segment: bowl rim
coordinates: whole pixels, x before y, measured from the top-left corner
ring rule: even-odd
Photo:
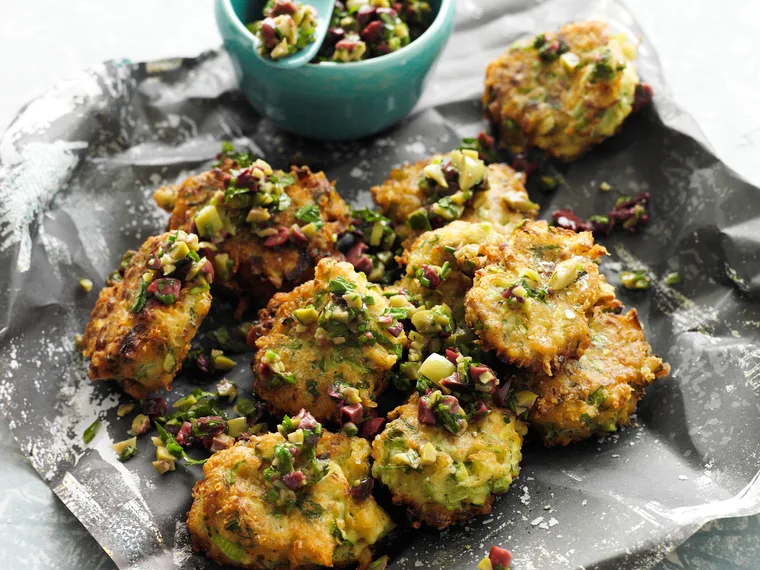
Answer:
[[[320,69],[333,70],[343,68],[368,68],[390,64],[397,60],[422,49],[422,45],[436,35],[445,25],[446,15],[456,0],[441,0],[437,15],[429,27],[418,38],[399,50],[382,56],[356,62],[321,62],[317,64],[307,63],[302,69],[316,70]],[[256,38],[239,18],[232,7],[231,0],[217,0],[221,6],[227,18],[237,33],[255,42]],[[295,70],[282,70],[286,72]],[[303,1],[308,5],[308,0]]]

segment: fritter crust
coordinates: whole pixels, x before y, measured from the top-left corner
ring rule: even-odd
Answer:
[[[556,375],[551,377],[541,373],[517,375],[513,379],[517,388],[535,393],[538,397],[529,412],[528,419],[531,426],[540,432],[546,445],[565,445],[591,437],[604,435],[628,424],[630,416],[643,396],[645,388],[657,378],[666,376],[671,368],[654,354],[645,338],[635,308],[624,314],[617,314],[606,307],[595,307],[589,325],[593,342],[580,359],[568,361]]]
[[[502,360],[520,367],[542,370],[550,376],[567,360],[580,357],[591,342],[588,324],[591,307],[614,299],[614,290],[599,272],[595,260],[606,254],[604,246],[595,244],[591,232],[578,233],[550,226],[541,221],[526,223],[514,230],[507,243],[500,248],[484,247],[496,263],[479,270],[465,300],[467,325],[477,334],[485,350],[494,350]]]
[[[522,441],[527,431],[526,426],[509,412],[495,408],[483,419],[471,422],[465,432],[456,436],[440,425],[422,425],[418,419],[418,397],[415,393],[408,403],[397,408],[389,414],[390,422],[373,443],[373,476],[390,489],[395,504],[406,505],[416,527],[423,523],[442,529],[454,524],[463,523],[477,515],[489,513],[495,495],[505,493],[519,473]],[[416,469],[398,460],[395,456],[412,452],[422,460]],[[428,442],[434,448],[435,458],[431,461],[424,449]]]
[[[487,188],[481,191],[475,192],[471,203],[465,209],[459,220],[473,222],[488,222],[501,231],[508,232],[518,223],[526,218],[533,219],[538,215],[538,205],[531,202],[524,185],[526,176],[503,164],[492,164],[487,167]],[[434,197],[428,188],[420,184],[424,168],[432,163],[433,158],[429,158],[415,163],[409,163],[392,170],[388,178],[382,185],[373,187],[371,191],[374,199],[384,215],[393,221],[394,229],[406,248],[425,230],[413,230],[407,223],[409,216],[418,209],[427,206]]]
[[[561,159],[568,161],[577,158],[592,146],[615,134],[632,110],[636,88],[639,80],[633,61],[636,57],[636,47],[624,34],[612,35],[606,23],[591,21],[568,24],[561,27],[557,33],[549,32],[513,43],[504,54],[489,64],[486,74],[486,88],[482,99],[486,116],[499,128],[502,143],[514,152],[523,152],[529,147],[538,147]]]
[[[428,304],[435,305],[446,304],[451,310],[454,317],[459,321],[464,318],[464,299],[467,292],[472,286],[472,279],[477,269],[488,262],[488,257],[479,253],[485,244],[499,244],[505,240],[505,236],[491,223],[474,223],[457,220],[438,229],[426,232],[416,239],[409,249],[405,249],[399,261],[406,266],[405,278],[399,285]],[[447,268],[439,284],[423,285],[426,272],[432,271],[439,275],[444,267]]]
[[[295,414],[302,408],[307,408],[318,421],[338,420],[341,403],[360,403],[365,411],[376,407],[375,398],[385,389],[387,372],[393,368],[406,342],[406,336],[395,318],[389,316],[389,306],[378,285],[368,282],[363,273],[357,273],[349,263],[324,258],[317,266],[315,278],[290,292],[275,295],[268,307],[260,312],[259,338],[255,339],[256,354],[252,364],[255,392],[269,404],[276,414]],[[327,318],[333,308],[346,309],[343,295],[331,293],[331,282],[342,279],[356,287],[352,291],[362,298],[361,307],[349,313],[356,316],[345,323]],[[301,322],[296,317],[299,310],[307,310],[310,306],[314,309],[310,320]],[[273,373],[280,365],[268,364],[268,352],[276,355],[283,371],[279,376]],[[335,394],[342,394],[351,387],[351,395],[340,400]],[[398,336],[394,336],[388,329],[398,325]]]
[[[284,193],[290,198],[289,205],[280,211],[270,210],[271,217],[265,221],[254,224],[245,220],[250,209],[250,203],[239,204],[224,200],[224,192],[230,181],[240,170],[234,161],[226,159],[219,168],[186,179],[179,187],[168,187],[157,190],[154,196],[159,205],[174,205],[168,228],[195,231],[197,214],[207,205],[218,202],[227,214],[229,223],[222,234],[213,238],[203,237],[213,244],[205,253],[214,263],[217,270],[217,285],[238,295],[246,295],[253,300],[265,301],[278,291],[287,291],[313,277],[315,264],[324,257],[343,258],[335,246],[336,237],[345,232],[350,223],[350,210],[323,172],[312,173],[308,167],[291,167],[290,174],[296,182],[284,188]],[[279,245],[267,245],[268,237],[257,234],[266,228],[280,229],[303,228],[310,223],[297,217],[297,212],[310,205],[317,205],[318,221],[313,232],[296,232]],[[166,197],[176,193],[173,199]]]
[[[197,278],[183,282],[176,302],[166,305],[153,296],[148,298],[140,312],[130,310],[140,289],[144,274],[152,271],[148,264],[154,256],[158,256],[172,234],[167,233],[148,239],[129,261],[121,280],[111,281],[100,293],[83,336],[83,355],[90,360],[89,377],[94,380],[118,379],[126,392],[138,399],[162,388],[169,388],[174,377],[179,372],[192,340],[210,309],[211,297],[208,285]]]
[[[212,455],[203,467],[204,479],[198,482],[193,489],[193,502],[187,521],[195,549],[205,551],[208,556],[219,563],[254,569],[286,568],[304,570],[319,567],[343,567],[357,563],[364,569],[371,561],[373,545],[393,528],[393,523],[371,495],[362,500],[355,499],[351,491],[352,487],[369,476],[369,443],[362,439],[324,432],[317,446],[317,454],[329,453],[329,472],[309,489],[289,512],[281,512],[268,498],[264,470],[271,461],[275,445],[286,440],[279,434],[265,434]]]

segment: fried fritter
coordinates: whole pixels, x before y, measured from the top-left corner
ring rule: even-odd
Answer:
[[[394,503],[406,505],[417,527],[421,522],[442,529],[451,525],[464,522],[477,515],[489,512],[495,495],[505,493],[518,475],[522,441],[527,430],[524,424],[509,412],[494,408],[484,418],[470,421],[465,430],[457,436],[441,424],[430,425],[419,422],[419,397],[414,394],[408,403],[397,408],[388,415],[391,421],[373,443],[373,475],[391,490]]]
[[[606,307],[596,307],[589,323],[592,343],[580,359],[567,361],[560,371],[552,378],[542,373],[515,375],[513,384],[524,393],[517,392],[524,400],[537,397],[527,413],[530,426],[540,431],[546,446],[565,445],[591,437],[604,435],[628,424],[630,416],[643,396],[645,388],[656,379],[669,374],[669,365],[652,353],[651,347],[645,338],[635,310],[631,310],[624,314],[617,314]]]
[[[120,381],[126,392],[136,398],[143,398],[151,392],[169,386],[181,367],[192,340],[211,307],[210,285],[215,275],[209,261],[195,253],[199,250],[198,236],[179,231],[149,238],[136,253],[132,252],[122,261],[123,277],[113,273],[108,284],[100,293],[82,340],[84,356],[90,359],[89,377],[94,380],[112,379]]]
[[[503,164],[492,164],[486,167],[475,151],[455,151],[394,169],[384,184],[371,188],[373,197],[384,215],[392,220],[394,228],[406,248],[424,231],[439,227],[457,219],[473,222],[490,222],[496,227],[508,231],[524,218],[535,218],[538,214],[538,205],[531,202],[524,186],[524,175]]]
[[[285,291],[312,278],[317,260],[326,257],[343,258],[335,246],[336,237],[346,231],[350,223],[350,210],[322,172],[312,173],[308,167],[292,167],[290,173],[275,171],[264,161],[246,162],[245,167],[227,158],[218,168],[187,179],[178,187],[160,188],[153,197],[160,206],[173,208],[168,228],[197,232],[204,241],[202,250],[213,262],[217,275],[217,285],[239,295],[244,294],[253,300],[265,300],[278,291]]]
[[[368,282],[364,273],[357,273],[349,263],[324,258],[317,264],[315,279],[300,286],[289,293],[276,294],[266,309],[260,312],[262,335],[254,341],[257,351],[252,366],[255,376],[254,385],[257,395],[267,401],[275,413],[294,413],[306,407],[320,421],[349,421],[356,424],[368,410],[376,406],[374,399],[386,386],[386,376],[401,355],[406,339],[403,329],[378,285]]]
[[[410,293],[419,297],[426,303],[435,305],[446,304],[459,321],[464,317],[464,297],[472,285],[472,278],[478,268],[487,261],[487,257],[478,255],[482,246],[493,243],[498,244],[505,240],[505,236],[495,229],[494,225],[489,223],[474,223],[458,220],[435,230],[425,232],[404,252],[400,261],[406,266],[405,278],[400,285],[407,288]]]
[[[544,222],[527,222],[514,231],[497,256],[490,252],[498,262],[478,271],[472,288],[465,297],[467,325],[477,334],[485,350],[494,350],[501,359],[515,365],[544,371],[550,376],[567,360],[580,357],[591,342],[588,324],[591,307],[614,298],[614,290],[599,272],[595,260],[606,254],[604,246],[595,244],[591,232],[578,233],[549,226]]]
[[[326,432],[307,414],[301,413],[298,417],[284,420],[279,433],[254,436],[251,440],[213,454],[204,466],[204,477],[193,489],[193,504],[186,520],[195,546],[219,563],[254,569],[288,568],[292,570],[303,570],[319,567],[343,567],[358,563],[363,569],[371,562],[373,545],[392,529],[393,523],[371,495],[372,481],[369,464],[370,445],[366,440]]]
[[[636,46],[623,34],[611,35],[606,23],[592,21],[568,24],[561,27],[557,33],[549,32],[512,44],[506,52],[488,65],[483,103],[486,116],[498,127],[502,143],[514,152],[523,152],[530,147],[538,147],[561,159],[569,161],[578,157],[594,145],[615,134],[632,110],[639,79],[633,61],[636,57]]]

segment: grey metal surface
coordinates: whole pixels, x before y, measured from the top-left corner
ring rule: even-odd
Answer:
[[[21,104],[59,79],[70,76],[83,67],[111,58],[152,59],[173,55],[192,55],[218,44],[209,1],[141,0],[120,4],[83,0],[72,3],[33,0],[4,4],[0,24],[0,68],[4,74],[0,94],[0,129],[5,127]],[[657,48],[675,99],[692,114],[719,156],[748,179],[758,184],[760,176],[752,167],[760,139],[760,115],[754,111],[760,90],[760,61],[753,56],[760,46],[760,39],[749,29],[760,10],[760,4],[749,2],[722,2],[720,11],[714,11],[714,2],[674,0],[666,3],[650,0],[627,1]],[[114,567],[105,553],[43,483],[15,445],[5,423],[0,421],[0,523],[3,531],[0,546],[0,568],[36,568],[89,569]],[[757,517],[711,524],[676,551],[661,567],[698,569],[729,568],[755,568],[760,548],[760,524]],[[458,0],[458,10],[478,11],[476,0]]]

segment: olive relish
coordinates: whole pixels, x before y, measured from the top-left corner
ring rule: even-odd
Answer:
[[[342,63],[354,62],[381,56],[397,51],[406,46],[423,32],[433,19],[429,3],[416,0],[403,0],[399,2],[392,2],[388,0],[347,0],[347,2],[335,1],[335,7],[326,38],[319,52],[318,61],[330,61]]]
[[[274,171],[270,165],[261,159],[256,159],[247,167],[234,170],[224,174],[225,191],[218,190],[204,207],[197,211],[193,219],[199,235],[215,244],[225,240],[229,236],[234,236],[239,228],[246,226],[269,247],[277,247],[289,242],[305,243],[309,237],[322,227],[319,207],[313,204],[305,205],[297,211],[296,217],[303,225],[294,224],[290,227],[274,227],[274,215],[278,212],[286,210],[291,204],[291,199],[284,190],[297,182],[294,177],[280,170]],[[222,258],[225,254],[215,256],[215,262],[223,266],[229,258]]]
[[[156,459],[151,463],[160,474],[176,470],[176,461],[183,460],[186,465],[204,464],[207,459],[192,459],[185,450],[197,445],[212,453],[229,448],[237,441],[246,440],[256,434],[266,430],[266,424],[257,423],[262,413],[261,404],[242,397],[238,398],[238,390],[236,384],[224,378],[217,384],[215,393],[197,388],[172,404],[173,411],[169,413],[169,407],[164,398],[150,398],[142,400],[139,412],[132,420],[130,431],[131,438],[114,444],[113,448],[122,463],[135,455],[137,438],[145,434],[154,426],[159,434],[151,439],[156,449]],[[133,412],[137,404],[133,402],[119,407],[124,416]],[[225,408],[234,402],[235,417],[230,417]]]
[[[451,151],[449,154],[434,157],[431,163],[424,167],[419,184],[428,197],[428,204],[411,213],[406,222],[413,230],[427,230],[444,225],[461,217],[467,205],[471,203],[476,192],[487,190],[488,186],[485,163],[481,160],[477,151],[469,149]]]
[[[401,272],[395,258],[404,252],[399,243],[398,236],[394,230],[390,219],[375,211],[368,209],[354,209],[352,213],[352,223],[347,233],[342,236],[338,243],[338,247],[355,269],[364,273],[370,281],[388,285],[397,280]]]
[[[456,435],[467,429],[468,421],[475,421],[484,417],[490,413],[493,403],[504,405],[507,401],[510,386],[501,387],[499,379],[490,367],[474,360],[472,356],[465,356],[455,349],[448,348],[445,356],[435,353],[427,357],[417,370],[417,391],[420,395],[418,411],[418,419],[421,424],[432,425],[443,425],[447,430]]]
[[[133,295],[129,310],[134,313],[141,313],[149,300],[154,299],[165,305],[177,303],[183,284],[193,285],[190,292],[194,293],[209,289],[214,277],[214,271],[210,262],[198,254],[199,246],[198,236],[179,230],[171,234],[150,258],[137,288]]]
[[[314,33],[317,22],[316,10],[311,6],[290,0],[269,0],[263,10],[264,19],[248,25],[249,30],[259,39],[259,53],[263,56],[276,60],[296,53],[302,50],[309,44],[315,41]]]
[[[264,478],[268,486],[267,499],[286,511],[293,508],[297,499],[296,492],[307,488],[319,481],[326,475],[328,468],[327,459],[319,459],[316,454],[316,446],[322,434],[322,426],[307,411],[301,410],[298,415],[291,418],[286,415],[277,430],[287,441],[274,445],[274,456],[268,459],[269,466],[264,470]]]
[[[266,400],[275,412],[293,414],[306,407],[318,421],[333,421],[340,424],[346,434],[370,434],[378,428],[374,411],[377,406],[375,399],[384,389],[392,369],[403,353],[407,340],[402,319],[408,318],[409,312],[393,303],[376,284],[369,282],[363,273],[355,271],[351,264],[323,258],[317,265],[314,279],[285,294],[278,295],[260,315],[262,333],[254,340],[257,350],[252,366],[255,376],[254,384],[257,394]]]

